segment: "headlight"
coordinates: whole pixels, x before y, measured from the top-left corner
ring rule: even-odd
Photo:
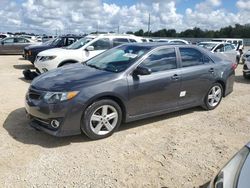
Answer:
[[[52,60],[56,58],[56,56],[39,56],[38,60],[41,61],[47,61]]]
[[[73,98],[80,92],[77,91],[73,91],[69,92],[47,92],[44,96],[44,101],[48,103],[56,103],[72,99]]]

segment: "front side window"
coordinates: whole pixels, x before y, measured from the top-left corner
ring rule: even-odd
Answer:
[[[17,43],[27,43],[29,41],[27,39],[23,38],[15,38],[14,42]]]
[[[102,38],[104,39],[100,39],[91,44],[91,46],[95,47],[94,48],[94,50],[106,50],[111,48],[110,44],[110,40],[107,38]]]
[[[215,52],[224,52],[224,46],[225,45],[221,44],[215,49]]]
[[[226,44],[225,47],[225,51],[229,51],[234,50],[234,46],[231,44]]]
[[[204,55],[199,51],[193,48],[179,48],[182,62],[182,67],[188,67],[193,66],[200,65],[204,64]]]
[[[89,37],[85,37],[75,42],[67,47],[65,48],[68,49],[78,49],[82,47],[94,39],[94,38]]]
[[[108,71],[113,72],[121,72],[125,70],[129,67],[137,60],[150,50],[150,48],[146,47],[136,46],[124,45],[109,50],[93,58],[86,62],[86,65],[94,68]]]
[[[176,69],[177,67],[176,55],[175,50],[174,48],[168,48],[164,49],[161,49],[154,52],[150,55],[142,62],[140,66],[146,67],[150,69],[151,69],[152,72],[156,72],[168,70],[172,69]]]

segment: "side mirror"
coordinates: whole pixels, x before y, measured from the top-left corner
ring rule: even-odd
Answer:
[[[89,46],[84,50],[89,51],[94,51],[94,46]]]
[[[134,70],[133,74],[136,75],[150,75],[152,73],[151,69],[144,67],[139,66]]]

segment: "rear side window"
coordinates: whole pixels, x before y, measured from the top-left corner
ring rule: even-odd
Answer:
[[[225,47],[225,51],[229,51],[234,50],[234,46],[230,44],[226,44]]]
[[[118,46],[125,43],[129,43],[129,40],[125,38],[114,38],[113,40],[113,44],[114,48],[116,46]]]
[[[64,45],[67,46],[65,45],[70,45],[76,41],[75,38],[68,38],[68,43]]]
[[[154,52],[150,55],[142,62],[140,66],[146,67],[150,69],[151,69],[152,72],[156,72],[168,70],[175,69],[177,68],[176,54],[174,48],[168,48],[164,49],[161,49]]]
[[[133,39],[129,39],[130,42],[132,43],[136,43],[137,41]]]
[[[17,43],[28,43],[29,41],[27,39],[21,38],[15,38],[14,42]]]
[[[193,66],[200,65],[204,64],[204,55],[199,51],[193,48],[181,48],[179,49],[180,51],[182,63],[182,67],[188,67]]]
[[[106,50],[111,48],[110,44],[110,40],[107,38],[102,38],[104,39],[100,39],[95,42],[90,46],[93,46],[94,48],[94,50]]]

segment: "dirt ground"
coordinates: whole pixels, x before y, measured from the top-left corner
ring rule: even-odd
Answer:
[[[35,130],[29,127],[24,108],[24,96],[30,84],[21,77],[23,69],[32,67],[28,61],[23,60],[18,56],[0,56],[0,133],[0,187],[120,187],[179,187],[198,187],[210,180],[213,176],[234,153],[250,140],[250,80],[244,80],[242,76],[242,64],[237,69],[234,92],[222,101],[219,107],[212,111],[205,111],[200,108],[195,108],[162,116],[122,125],[119,131],[109,138],[92,142],[83,135],[61,138],[57,138]]]

